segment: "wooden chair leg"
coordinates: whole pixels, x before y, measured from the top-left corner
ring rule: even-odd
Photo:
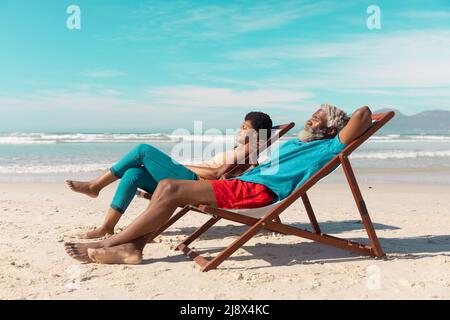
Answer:
[[[202,271],[206,272],[210,270],[214,269],[230,256],[237,250],[240,248],[264,227],[263,223],[261,221],[256,223],[252,226],[237,239],[230,245],[214,258],[204,267]]]
[[[278,216],[272,220],[276,222],[278,223],[282,223],[282,222],[279,216]]]
[[[316,218],[310,202],[306,192],[302,195],[302,200],[304,205],[311,224],[315,233],[320,234],[321,232],[321,230]]]
[[[385,255],[382,249],[371,220],[366,206],[359,187],[352,169],[349,161],[347,157],[341,154],[340,158],[343,168],[345,174],[349,184],[362,220],[370,241],[372,245],[373,250],[376,256],[380,257]]]
[[[187,246],[194,241],[205,232],[220,220],[221,218],[215,216],[210,219],[193,233],[176,247],[175,250],[180,250],[181,247],[183,247]]]

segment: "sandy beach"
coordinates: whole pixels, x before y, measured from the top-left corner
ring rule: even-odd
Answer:
[[[143,264],[138,266],[81,264],[67,256],[63,249],[63,242],[101,222],[116,186],[112,185],[102,191],[99,198],[91,199],[72,192],[62,183],[0,183],[0,299],[320,299],[450,299],[450,203],[448,199],[450,186],[368,183],[361,181],[361,188],[382,245],[387,254],[385,259],[362,257],[355,254],[298,238],[265,232],[255,237],[216,270],[205,273],[194,263],[172,247],[208,218],[197,213],[191,213],[145,248]],[[324,232],[353,239],[365,238],[365,233],[348,187],[342,183],[322,181],[308,194]],[[212,255],[235,238],[245,227],[228,222],[221,222],[193,245],[198,250]],[[284,222],[307,227],[307,219],[303,205],[299,202],[282,216]],[[135,199],[119,225],[119,231],[147,206],[147,200]]]

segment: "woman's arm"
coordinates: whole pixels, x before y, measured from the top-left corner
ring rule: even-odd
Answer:
[[[230,170],[231,172],[228,171],[223,174],[220,178],[221,180],[234,178],[240,176],[258,166],[258,164],[252,164],[254,165],[248,164],[240,164],[242,165],[238,165],[232,170]]]
[[[186,165],[186,167],[195,173],[201,178],[211,180],[217,180],[221,178],[224,174],[228,172],[232,169],[236,167],[236,165],[242,164],[241,167],[243,166],[246,168],[238,168],[237,172],[242,172],[248,169],[252,164],[243,164],[245,159],[249,154],[251,150],[249,144],[245,144],[243,149],[235,149],[233,153],[233,158],[231,163],[226,163],[220,166],[221,167],[214,168],[199,166]],[[233,172],[234,175],[237,174]]]
[[[225,173],[234,167],[235,167],[235,164],[226,164],[216,168],[205,167],[199,166],[185,165],[188,169],[194,172],[198,176],[202,179],[211,180],[217,180]]]

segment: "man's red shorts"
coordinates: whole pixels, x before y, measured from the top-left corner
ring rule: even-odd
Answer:
[[[210,180],[216,199],[219,208],[235,209],[256,208],[266,206],[274,202],[277,196],[267,187],[261,184],[249,182],[234,179],[232,180]]]

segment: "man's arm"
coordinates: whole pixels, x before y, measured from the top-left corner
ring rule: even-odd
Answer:
[[[371,117],[372,113],[369,107],[365,106],[358,109],[353,113],[351,118],[348,122],[346,126],[339,132],[339,137],[340,141],[344,144],[348,144],[358,138],[371,126],[372,122]]]

